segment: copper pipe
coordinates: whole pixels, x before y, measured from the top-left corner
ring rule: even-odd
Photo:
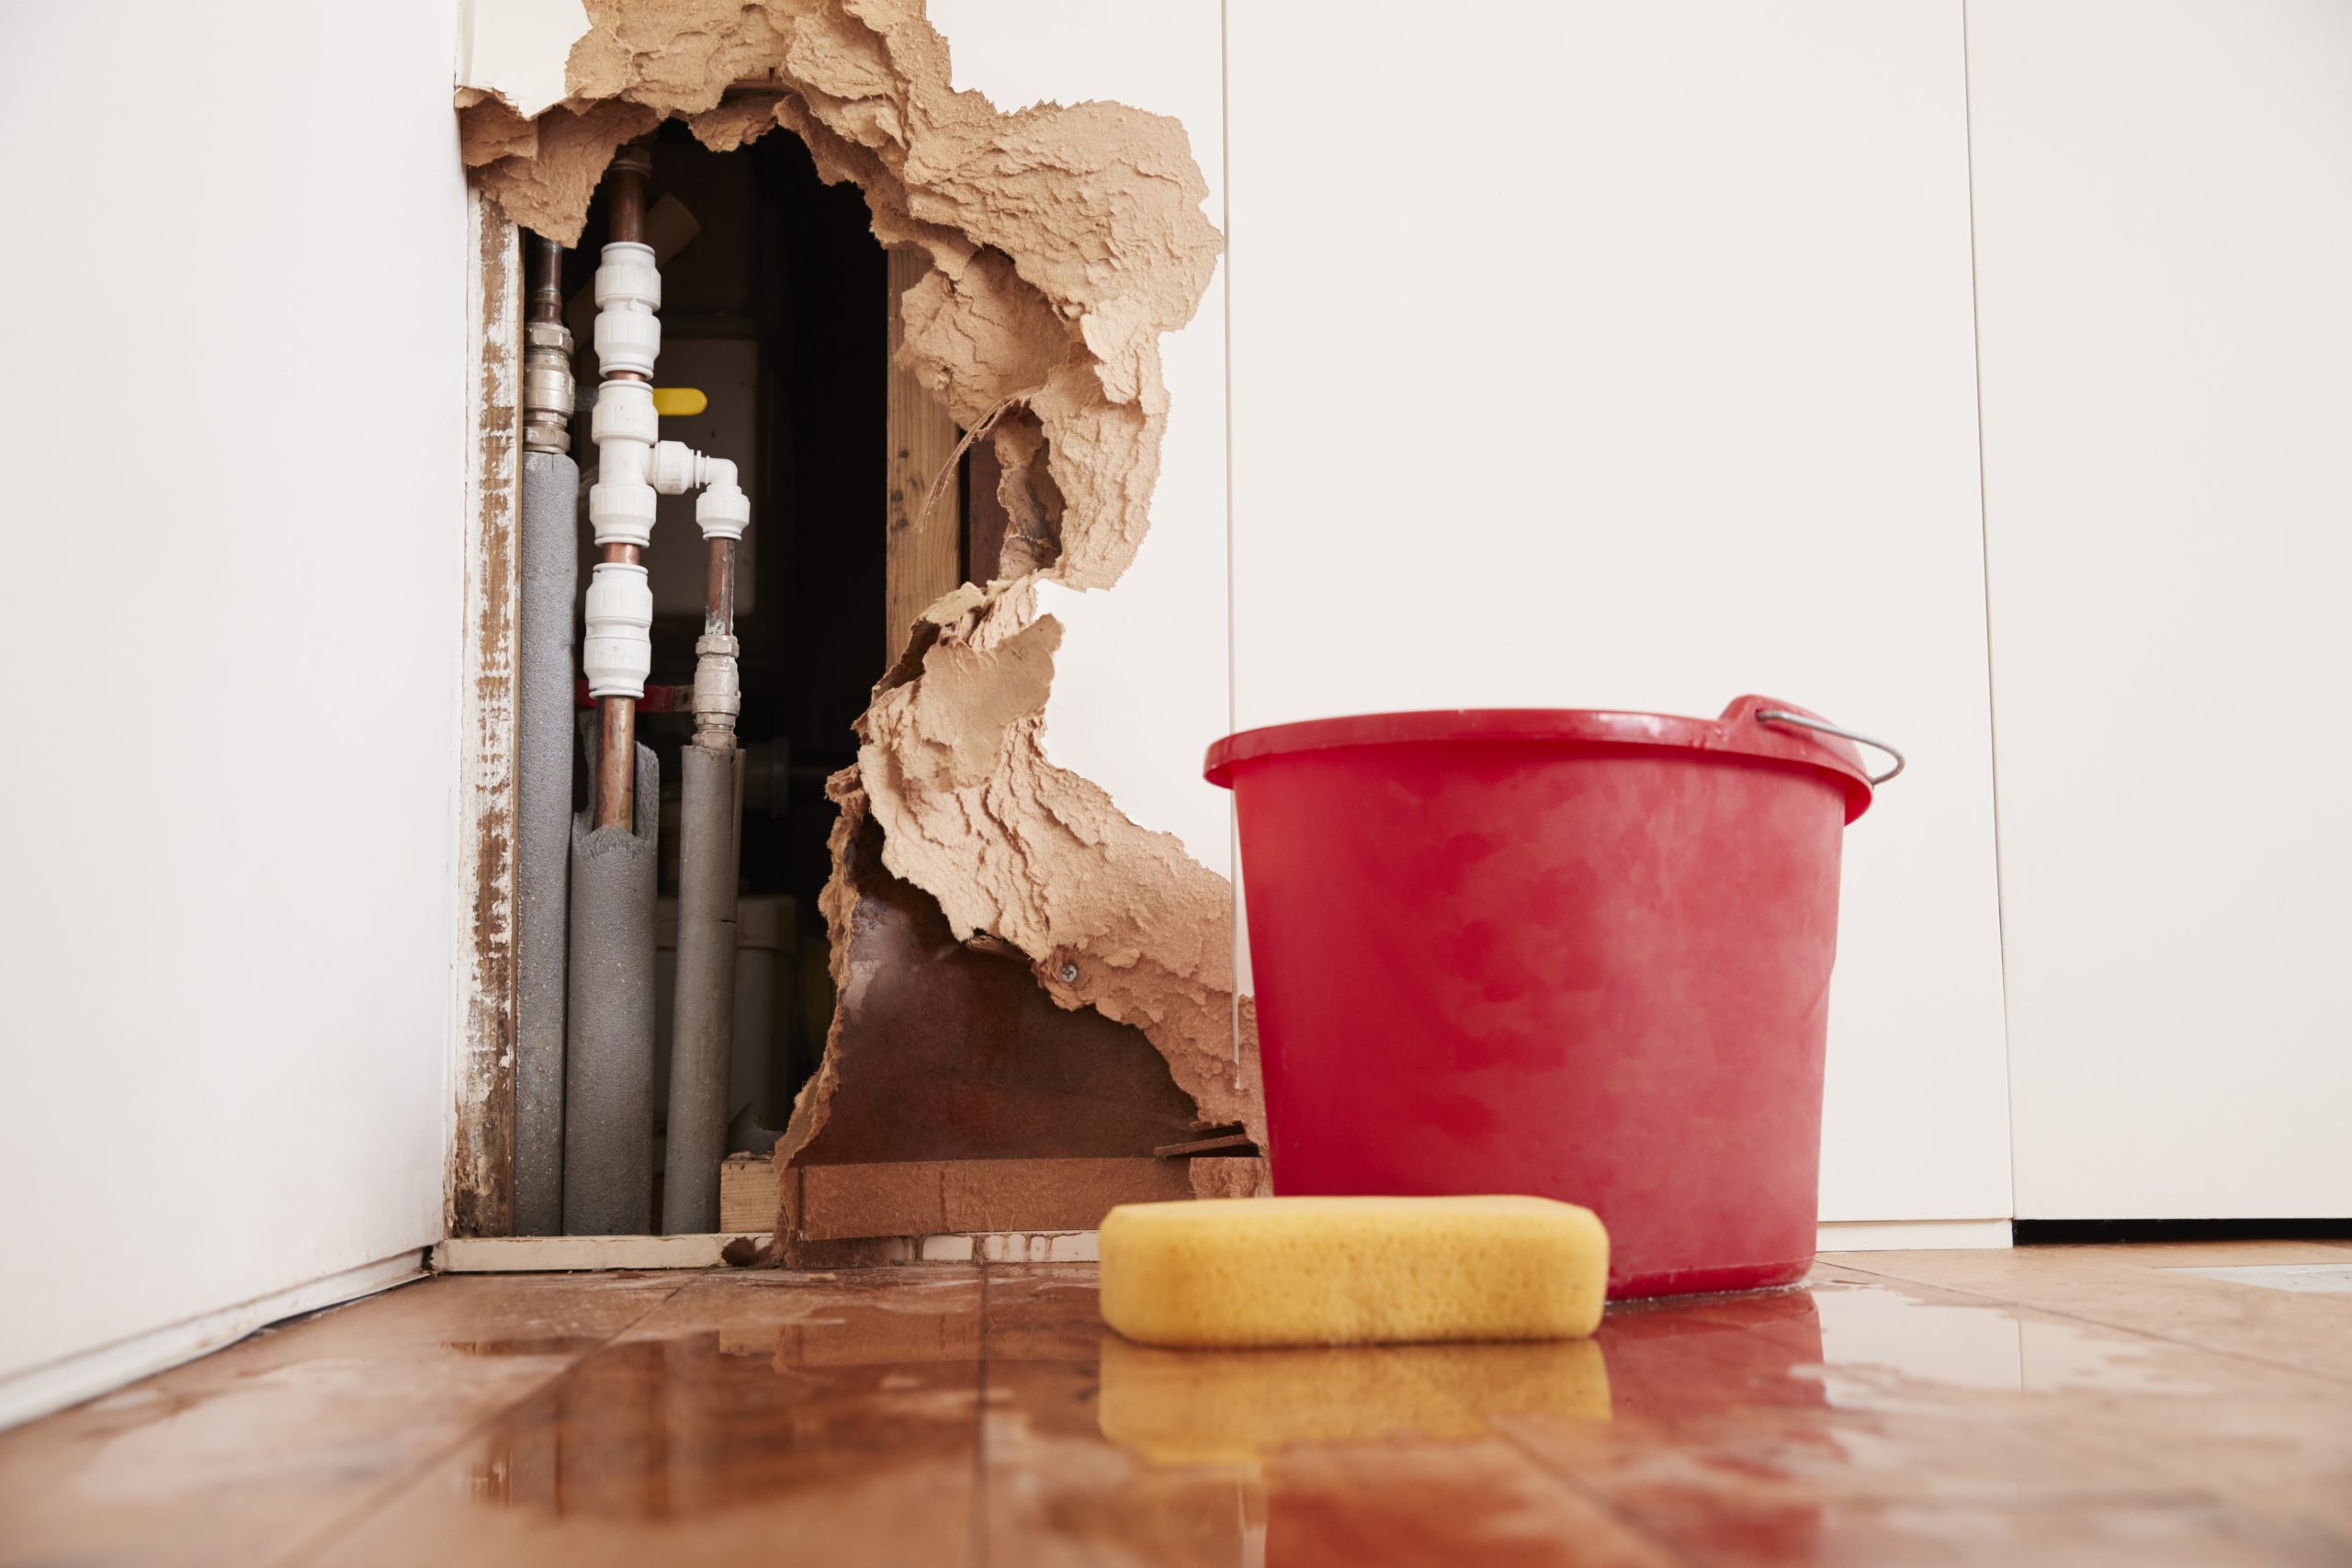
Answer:
[[[600,728],[594,795],[594,825],[600,829],[613,827],[634,830],[634,802],[636,698],[608,695],[599,702]],[[609,171],[608,241],[615,243],[643,242],[645,175],[650,170],[650,156],[641,146],[626,147],[615,157]],[[605,545],[601,559],[620,564],[639,564],[640,551],[631,544]],[[646,379],[632,373],[615,372],[611,378]]]
[[[631,829],[634,810],[635,700],[627,696],[608,696],[599,700],[601,728],[596,782],[597,796],[596,827]]]
[[[735,609],[737,540],[719,537],[708,538],[705,628],[705,636],[732,636]]]
[[[561,268],[563,247],[554,241],[534,234],[530,235],[530,283],[526,309],[526,319],[537,322],[560,324],[562,321]]]
[[[607,239],[613,243],[644,243],[645,182],[650,167],[650,152],[641,145],[632,145],[622,148],[615,156],[608,171],[610,183]]]

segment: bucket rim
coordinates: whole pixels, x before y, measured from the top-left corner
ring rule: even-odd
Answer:
[[[1626,747],[1657,751],[1695,751],[1727,760],[1745,758],[1793,765],[1833,776],[1845,791],[1849,824],[1868,809],[1875,795],[1860,751],[1850,742],[1812,731],[1758,720],[1758,710],[1780,710],[1818,719],[1824,716],[1792,703],[1749,694],[1735,699],[1715,720],[1626,709],[1463,708],[1362,714],[1280,724],[1236,732],[1209,746],[1203,774],[1213,784],[1231,789],[1237,767],[1301,751],[1386,745],[1483,742],[1559,742],[1582,750]]]

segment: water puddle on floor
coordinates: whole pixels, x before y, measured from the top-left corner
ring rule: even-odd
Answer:
[[[2288,1264],[2172,1268],[2162,1271],[2286,1292],[2315,1293],[2352,1293],[2352,1264]]]
[[[2086,1391],[2141,1393],[2195,1394],[2211,1392],[2209,1385],[2172,1365],[2183,1353],[2161,1341],[2057,1319],[2020,1316],[2001,1306],[1925,1301],[1889,1289],[1826,1283],[1811,1292],[1820,1321],[1822,1351],[1817,1375],[1834,1409],[1918,1412],[1935,1407],[1945,1390],[2030,1394]]]

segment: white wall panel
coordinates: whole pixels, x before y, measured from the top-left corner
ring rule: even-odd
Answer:
[[[1986,503],[2019,1214],[2045,1218],[2352,1216],[2352,1040],[2340,984],[2352,938],[2352,825],[2346,819],[2345,685],[2352,657],[2345,603],[2352,566],[2352,7],[2323,0],[2208,5],[2182,0],[1971,0],[1970,17],[1982,321]]]
[[[452,901],[462,557],[466,200],[449,100],[455,4],[360,8],[276,4],[240,8],[9,6],[0,19],[0,133],[20,151],[0,292],[19,304],[0,421],[9,563],[0,581],[0,637],[18,695],[0,795],[7,833],[0,980],[0,1377],[330,1277],[437,1240],[451,1113]]]
[[[1712,715],[1743,691],[1780,694],[1906,745],[1913,769],[1849,835],[1842,946],[1834,1005],[1822,1210],[1825,1220],[1986,1219],[2010,1213],[1977,473],[1962,21],[1957,5],[1515,4],[1443,17],[1425,8],[1270,3],[1230,7],[1229,71],[1236,707],[1243,727],[1354,711],[1464,705],[1609,705]]]

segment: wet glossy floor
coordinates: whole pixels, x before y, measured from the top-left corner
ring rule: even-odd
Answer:
[[[2352,1245],[1852,1254],[1825,1259],[1804,1290],[1613,1312],[1593,1343],[1188,1355],[1130,1347],[1099,1328],[1091,1266],[932,1267],[821,1277],[769,1273],[441,1278],[259,1335],[218,1355],[0,1438],[0,1563],[682,1563],[1193,1565],[2352,1562],[2352,1294],[2174,1272],[2194,1267],[2352,1265]]]

